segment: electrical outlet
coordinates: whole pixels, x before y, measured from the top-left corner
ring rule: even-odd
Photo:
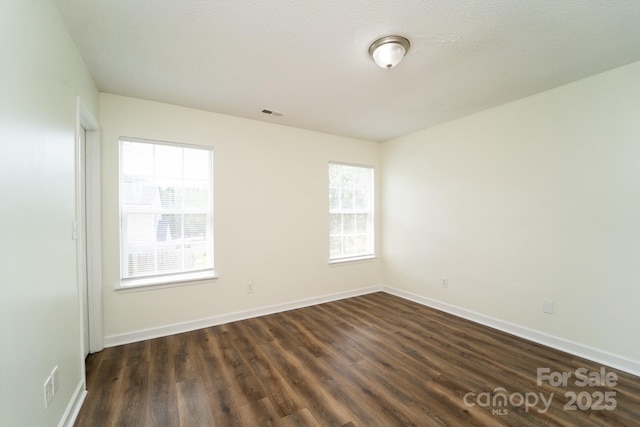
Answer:
[[[248,285],[247,283],[247,293],[250,294],[254,293],[255,291],[254,285],[253,283],[249,283]]]
[[[45,409],[48,408],[50,402],[53,397],[54,393],[52,377],[48,376],[44,384],[44,405]]]
[[[552,300],[544,299],[542,301],[542,312],[548,314],[553,314],[553,302]]]
[[[448,279],[447,277],[443,277],[441,281],[441,287],[446,288],[448,288]]]
[[[55,366],[52,371],[51,374],[53,391],[53,395],[55,395],[59,389],[59,379],[58,366]]]

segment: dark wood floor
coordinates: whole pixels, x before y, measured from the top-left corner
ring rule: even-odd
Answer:
[[[601,371],[600,365],[383,293],[363,296],[128,345],[109,348],[90,356],[87,361],[88,395],[75,426],[366,426],[451,426],[496,425],[531,426],[561,425],[580,426],[638,425],[640,421],[640,378],[605,367],[605,371],[615,373],[618,378],[616,386],[576,386],[575,369],[586,368],[589,376]],[[547,380],[539,387],[536,382],[537,368],[549,368],[553,372],[571,372],[567,386],[552,387]],[[570,401],[564,393],[575,393],[579,398],[574,410],[564,409]],[[550,407],[545,413],[541,399],[534,407],[533,394],[548,400],[553,395]],[[612,410],[580,409],[580,404],[584,409],[592,405],[616,408]],[[496,398],[503,387],[507,401]],[[527,409],[519,396],[533,404]]]

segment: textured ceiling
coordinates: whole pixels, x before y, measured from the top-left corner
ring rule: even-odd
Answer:
[[[640,59],[640,0],[431,0],[349,0],[231,0],[56,0],[71,34],[101,91],[197,108],[215,112],[376,141],[382,141],[548,89]],[[391,34],[401,35],[411,40],[411,47],[403,62],[391,71],[378,68],[368,56],[368,46],[379,37]],[[286,113],[283,117],[268,116],[259,112],[264,108]]]

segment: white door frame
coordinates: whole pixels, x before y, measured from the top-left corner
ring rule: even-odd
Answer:
[[[84,323],[82,319],[84,306],[88,303],[89,323],[89,354],[104,349],[103,328],[102,283],[101,252],[101,175],[100,171],[101,161],[101,137],[99,123],[93,114],[78,95],[77,99],[76,134],[76,210],[78,217],[82,211],[81,202],[85,202],[86,222],[86,250],[87,294],[86,299],[82,298],[85,289],[80,289],[82,282],[78,277],[81,321],[81,348],[83,356],[87,352],[84,348]],[[86,197],[80,197],[81,161],[80,132],[86,131],[85,156],[86,168]],[[79,270],[81,259],[85,254],[78,250],[78,256]],[[81,246],[78,240],[78,247]],[[77,218],[77,222],[82,220]]]

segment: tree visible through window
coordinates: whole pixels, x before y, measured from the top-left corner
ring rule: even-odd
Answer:
[[[335,163],[329,163],[329,202],[330,224],[330,260],[339,260],[374,255],[374,215],[373,191],[374,173],[373,168]]]
[[[121,277],[126,287],[126,279],[145,278],[193,272],[213,271],[213,207],[212,150],[208,148],[121,138],[120,195],[121,269]]]

